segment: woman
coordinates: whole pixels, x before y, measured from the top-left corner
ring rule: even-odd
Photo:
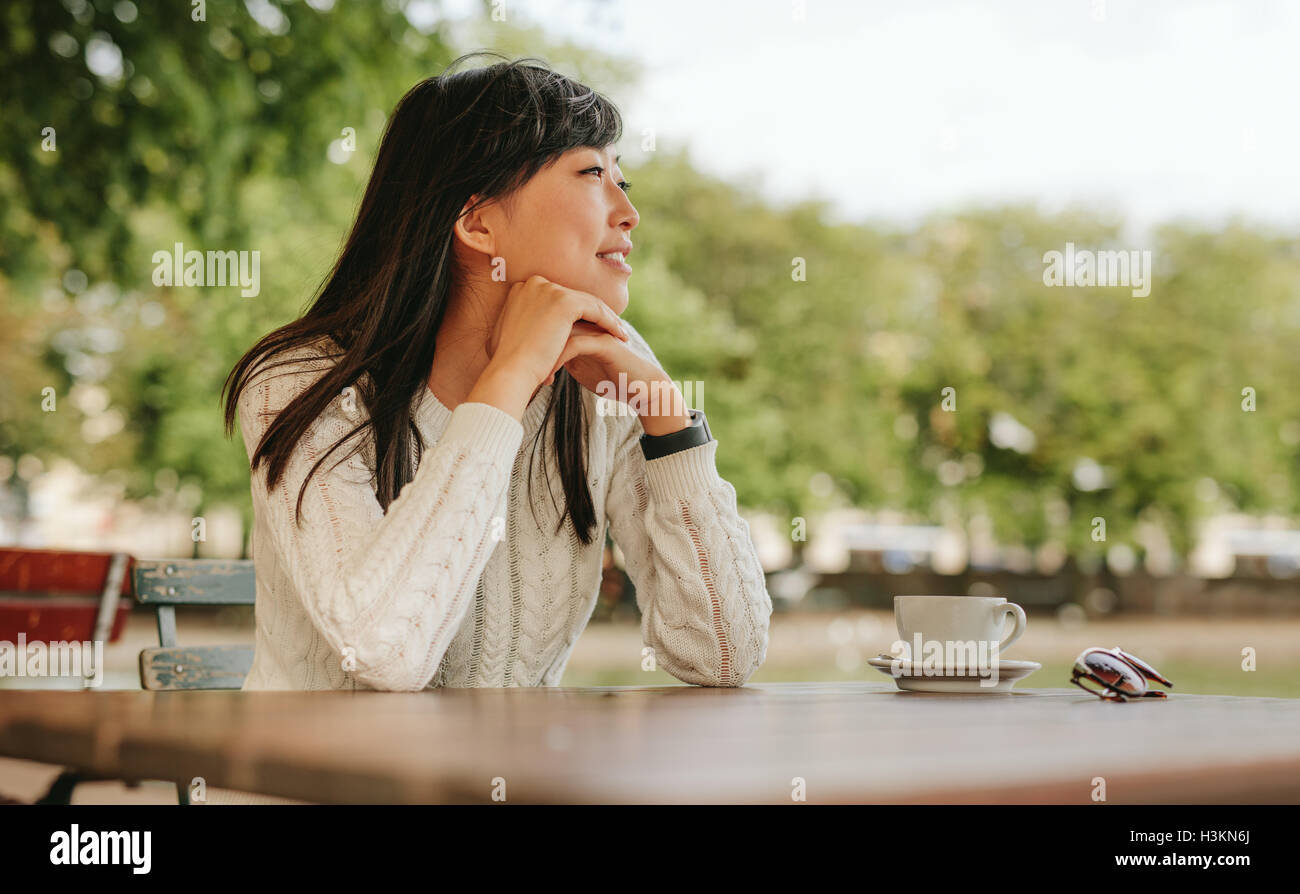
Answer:
[[[623,128],[617,110],[606,98],[528,59],[428,78],[410,90],[391,116],[352,232],[315,302],[302,318],[267,335],[237,363],[226,384],[226,430],[238,421],[251,462],[257,583],[255,660],[243,689],[371,689],[412,691],[435,687],[556,685],[598,596],[606,520],[636,589],[646,651],[628,656],[629,667],[660,666],[686,683],[741,686],[765,659],[771,603],[747,525],[737,514],[734,488],[715,471],[716,448],[700,412],[686,409],[675,387],[672,401],[635,402],[636,413],[607,415],[595,392],[620,378],[652,388],[671,382],[645,341],[618,316],[628,305],[630,232],[639,222],[612,150]],[[565,498],[561,510],[551,487],[558,476]]]

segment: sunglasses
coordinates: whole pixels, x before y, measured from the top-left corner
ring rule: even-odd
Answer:
[[[1076,659],[1073,669],[1071,683],[1105,700],[1126,701],[1130,698],[1154,697],[1165,698],[1167,693],[1149,688],[1147,680],[1154,680],[1172,689],[1173,684],[1147,663],[1117,647],[1110,649],[1091,647],[1083,651]]]

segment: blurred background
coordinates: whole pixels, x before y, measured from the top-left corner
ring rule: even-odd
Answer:
[[[1122,646],[1155,664],[1181,691],[1300,697],[1300,173],[1300,123],[1293,114],[1300,9],[1286,2],[833,3],[527,2],[11,0],[0,11],[0,103],[8,128],[0,161],[0,545],[127,552],[136,557],[245,557],[251,518],[246,448],[222,432],[220,388],[233,363],[263,334],[300,314],[341,248],[389,112],[406,89],[474,48],[536,56],[611,97],[624,113],[623,165],[641,218],[628,317],[711,421],[721,474],[734,485],[766,570],[775,608],[767,663],[753,680],[884,679],[864,663],[894,641],[894,593],[1003,595],[1027,608],[1030,630],[1008,655],[1045,664],[1018,687],[1066,686],[1073,657],[1085,646]],[[636,606],[617,546],[609,542],[601,602],[566,671],[564,685],[674,683],[664,671],[642,671]],[[1150,253],[1149,295],[1127,286],[1048,287],[1045,254],[1068,249]],[[183,249],[260,252],[260,288],[157,284],[155,253]],[[252,642],[250,610],[181,611],[181,643]],[[151,615],[137,613],[108,653],[108,686],[137,687],[136,655],[157,642]]]

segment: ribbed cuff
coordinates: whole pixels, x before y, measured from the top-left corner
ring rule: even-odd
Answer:
[[[449,440],[468,445],[489,454],[513,461],[522,443],[523,427],[521,423],[504,410],[489,404],[477,402],[463,402],[453,411],[440,440]]]
[[[658,502],[675,500],[679,497],[694,497],[715,487],[722,481],[716,469],[717,440],[712,440],[707,443],[645,462],[647,484],[654,500]]]

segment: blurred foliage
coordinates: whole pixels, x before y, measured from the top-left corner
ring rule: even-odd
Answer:
[[[242,444],[224,439],[218,402],[221,384],[236,359],[262,334],[298,314],[328,270],[344,236],[388,114],[406,88],[443,68],[454,56],[437,31],[417,31],[394,3],[273,3],[208,0],[203,21],[194,21],[191,3],[67,1],[6,4],[0,38],[5,110],[15,132],[33,137],[8,141],[0,152],[0,325],[0,364],[8,387],[0,401],[0,453],[64,454],[91,471],[123,470],[132,496],[150,492],[156,470],[169,469],[202,487],[204,504],[232,500],[246,504],[247,466]],[[259,250],[262,292],[249,299],[230,289],[154,287],[152,254],[180,242],[188,250]],[[81,407],[102,411],[104,389],[112,398],[108,425],[88,425]],[[74,410],[42,413],[41,394],[48,386]],[[340,151],[346,127],[355,132],[355,152]],[[56,151],[43,151],[47,127],[54,128]]]
[[[984,514],[1001,542],[1035,546],[1054,539],[1078,556],[1133,538],[1138,520],[1158,524],[1185,555],[1198,517],[1226,509],[1294,513],[1300,436],[1300,393],[1291,385],[1300,375],[1300,241],[1231,224],[1218,233],[1188,226],[1164,226],[1140,247],[1124,237],[1122,225],[1081,209],[1047,216],[1029,207],[1008,207],[937,216],[909,232],[889,232],[866,226],[831,226],[815,204],[777,210],[695,172],[686,156],[661,157],[635,174],[642,239],[682,283],[635,296],[628,316],[654,315],[642,328],[675,377],[705,380],[705,406],[723,444],[719,462],[746,502],[795,516],[832,504],[907,508],[923,519],[961,524]],[[1131,288],[1050,288],[1043,286],[1044,252],[1064,249],[1067,241],[1096,250],[1151,249],[1155,283],[1148,298],[1133,297]],[[997,413],[1006,413],[1036,436],[1029,453],[994,446],[989,427]],[[815,498],[808,484],[821,471],[835,479],[831,497]],[[1101,468],[1102,487],[1074,470],[1087,459]],[[797,256],[807,261],[807,282],[793,282],[790,263]],[[1093,543],[1091,519],[1106,519],[1107,544]],[[1242,410],[1245,387],[1255,388],[1256,411]],[[954,388],[955,413],[942,409],[944,388]],[[696,293],[703,293],[711,316],[704,320]],[[684,301],[691,326],[679,325]]]
[[[1158,524],[1185,553],[1199,517],[1226,509],[1295,513],[1300,445],[1300,242],[1233,222],[1218,230],[1170,224],[1137,245],[1120,222],[1083,208],[1047,215],[1031,207],[984,208],[936,216],[912,229],[834,223],[819,202],[780,208],[760,201],[747,183],[729,184],[699,172],[686,152],[661,149],[627,170],[641,219],[629,319],[643,332],[674,379],[704,382],[700,401],[722,446],[718,464],[745,504],[792,518],[837,505],[899,508],[950,525],[986,517],[1000,541],[1011,544],[1063,543],[1076,555],[1095,553],[1090,519],[1105,517],[1109,544],[1133,541],[1139,520]],[[226,372],[258,336],[297,315],[328,271],[349,225],[388,113],[405,90],[458,55],[443,24],[417,31],[395,3],[207,2],[205,23],[191,21],[190,3],[32,2],[6,4],[0,34],[3,104],[11,134],[0,155],[0,455],[67,456],[92,472],[122,474],[132,495],[149,494],[161,469],[201,488],[203,505],[248,503],[245,449],[222,434],[218,397]],[[1151,296],[1136,299],[1127,288],[1046,288],[1043,255],[1070,242],[1091,249],[1151,249],[1156,266]],[[152,254],[181,242],[187,249],[260,250],[261,294],[244,299],[235,288],[154,287]],[[551,45],[531,30],[494,26],[479,44],[543,58],[617,99],[636,80],[633,66],[587,51]],[[1002,413],[1034,434],[1027,453],[995,445],[989,428]],[[355,129],[356,152],[341,155],[337,143],[348,126]],[[42,412],[43,388],[54,388],[60,412]],[[1245,387],[1256,389],[1256,412],[1241,409]],[[55,128],[57,151],[42,151],[46,127]],[[795,258],[806,261],[807,280],[791,278]],[[954,389],[956,411],[941,406],[946,388]],[[1091,483],[1080,462],[1100,467]]]

